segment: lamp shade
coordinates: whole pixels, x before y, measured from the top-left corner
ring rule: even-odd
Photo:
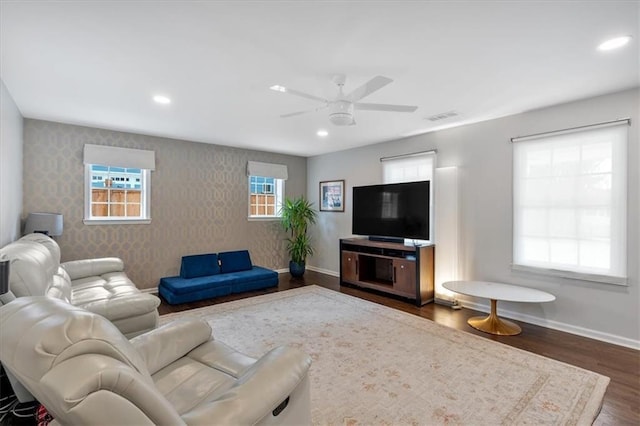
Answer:
[[[63,229],[63,215],[56,213],[30,213],[26,221],[24,234],[37,233],[42,233],[51,236],[57,236],[62,235]]]

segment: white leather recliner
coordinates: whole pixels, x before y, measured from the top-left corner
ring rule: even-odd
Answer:
[[[310,424],[309,378],[310,357],[293,348],[281,347],[272,350],[257,361],[232,349],[212,337],[210,326],[205,321],[194,319],[178,320],[132,339],[125,338],[114,325],[101,316],[56,299],[45,297],[21,297],[0,308],[0,359],[4,367],[16,377],[47,409],[59,424],[104,425],[199,425]]]
[[[34,296],[45,296],[57,298],[99,314],[110,320],[129,338],[155,328],[159,317],[157,309],[160,303],[159,298],[151,294],[141,292],[125,273],[123,260],[115,257],[77,260],[60,263],[60,248],[53,239],[43,234],[33,233],[24,236],[0,249],[0,259],[4,256],[10,260],[10,289],[15,297]]]

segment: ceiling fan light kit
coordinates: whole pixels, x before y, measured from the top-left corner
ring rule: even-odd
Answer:
[[[355,124],[352,114],[346,113],[336,112],[338,113],[332,113],[328,116],[331,123],[337,126],[346,126]]]
[[[330,100],[279,85],[270,86],[271,90],[321,102],[323,104],[313,109],[284,114],[280,117],[286,118],[318,111],[325,108],[329,108],[329,121],[336,126],[347,126],[356,124],[353,113],[354,109],[361,110],[393,112],[413,112],[419,107],[415,106],[368,103],[359,103],[358,101],[362,99],[394,81],[389,78],[381,76],[377,76],[373,78],[347,95],[343,95],[343,88],[346,79],[344,75],[340,74],[333,77],[332,81],[338,86],[338,95],[332,100]]]
[[[329,119],[331,123],[337,126],[342,126],[355,125],[355,121],[353,117],[353,104],[347,101],[339,100],[334,102],[331,106],[331,111],[329,115]]]

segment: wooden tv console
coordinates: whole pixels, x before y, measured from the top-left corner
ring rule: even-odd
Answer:
[[[340,283],[350,284],[404,297],[414,300],[418,307],[434,300],[434,245],[412,246],[399,243],[372,241],[361,238],[340,239]]]

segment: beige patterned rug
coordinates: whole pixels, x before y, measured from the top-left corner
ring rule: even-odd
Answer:
[[[160,317],[162,324],[179,316],[204,317],[212,325],[216,338],[256,358],[277,345],[292,345],[312,355],[311,382],[312,420],[317,425],[413,425],[464,424],[468,425],[591,424],[599,411],[609,378],[598,374],[443,326],[419,317],[316,286],[311,286],[227,303]]]

